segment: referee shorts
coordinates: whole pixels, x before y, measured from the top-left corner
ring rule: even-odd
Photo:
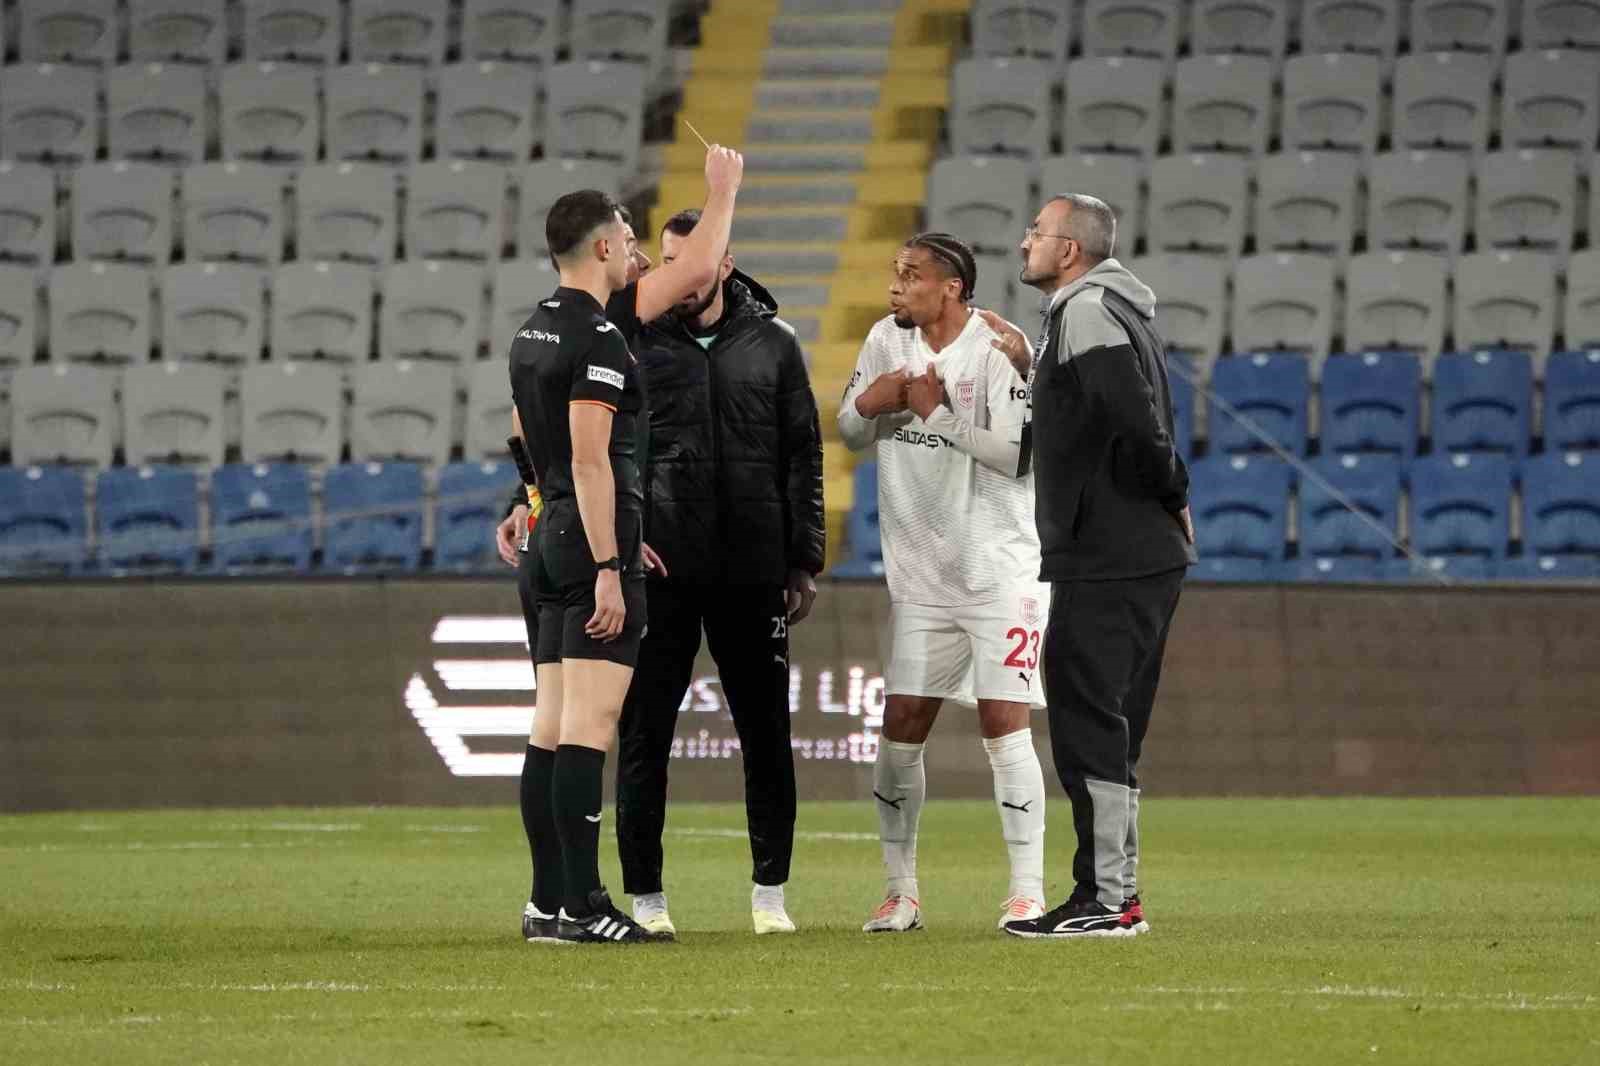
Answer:
[[[592,637],[584,630],[596,611],[595,585],[598,572],[574,500],[562,500],[547,504],[540,523],[537,546],[541,559],[537,584],[538,628],[535,662],[541,665],[557,663],[564,659],[589,659],[615,662],[632,668],[637,665],[640,644],[646,630],[647,608],[642,557],[642,518],[637,512],[623,510],[617,513],[617,537],[619,557],[625,562],[621,583],[626,617],[620,635],[607,642]]]

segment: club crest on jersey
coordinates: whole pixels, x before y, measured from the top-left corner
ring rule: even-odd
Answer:
[[[970,409],[974,406],[975,398],[975,383],[974,379],[969,378],[958,381],[956,389],[956,399],[959,406]]]
[[[1022,598],[1020,602],[1021,612],[1024,622],[1030,625],[1037,623],[1040,617],[1040,604],[1036,597],[1027,596]]]

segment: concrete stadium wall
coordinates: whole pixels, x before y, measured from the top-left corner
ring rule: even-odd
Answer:
[[[0,810],[228,805],[511,803],[533,696],[511,581],[422,579],[0,584]],[[1147,788],[1166,794],[1429,794],[1600,793],[1600,598],[1593,591],[1501,588],[1433,590],[1189,586],[1170,642],[1163,688],[1140,777]],[[792,630],[791,717],[803,797],[845,799],[867,795],[882,707],[882,632],[889,605],[881,586],[825,583],[815,616]],[[671,795],[679,799],[734,799],[742,795],[741,763],[713,664],[704,654],[680,717]],[[950,707],[929,746],[931,796],[988,796],[989,774],[971,713]],[[1034,730],[1048,767],[1047,727],[1040,712]]]

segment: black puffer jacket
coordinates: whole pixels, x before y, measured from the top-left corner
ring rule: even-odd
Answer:
[[[707,351],[673,315],[664,316],[644,327],[638,346],[648,386],[651,438],[647,490],[646,540],[663,559],[671,578],[695,581],[782,584],[791,568],[816,574],[824,567],[825,539],[821,438],[817,410],[799,342],[790,327],[776,317],[776,300],[754,280],[736,270],[724,284],[725,309],[720,329]]]

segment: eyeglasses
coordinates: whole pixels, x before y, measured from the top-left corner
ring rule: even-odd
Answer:
[[[1067,240],[1075,240],[1067,235],[1054,234],[1041,232],[1036,225],[1028,225],[1023,232],[1023,240],[1027,241],[1037,237]]]

